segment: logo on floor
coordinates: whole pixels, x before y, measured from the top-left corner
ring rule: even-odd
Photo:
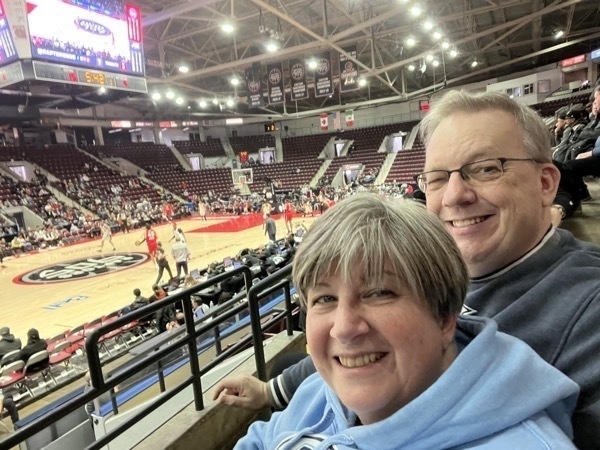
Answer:
[[[137,266],[146,262],[149,258],[148,254],[144,253],[118,253],[103,257],[96,257],[82,258],[65,262],[54,264],[37,269],[18,276],[13,281],[17,283],[26,284],[44,284],[70,281],[110,274]]]

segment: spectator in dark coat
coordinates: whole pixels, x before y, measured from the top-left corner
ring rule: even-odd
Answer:
[[[7,327],[2,327],[0,330],[0,359],[6,354],[12,351],[16,350],[20,350],[22,345],[20,340],[10,333],[10,329]]]

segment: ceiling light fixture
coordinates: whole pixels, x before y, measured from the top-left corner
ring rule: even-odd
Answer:
[[[207,106],[207,102],[205,100],[201,100],[199,101],[199,105],[201,108],[205,108]]]
[[[414,64],[410,64],[409,66],[408,64],[408,70],[412,72],[412,70],[413,72],[416,68]]]
[[[221,26],[222,31],[226,33],[231,33],[234,31],[234,27],[231,23],[227,22]]]
[[[421,13],[422,12],[420,7],[418,6],[413,6],[410,10],[410,12],[413,17],[418,17]]]
[[[423,23],[423,28],[428,31],[432,29],[433,27],[434,26],[432,21],[428,19]]]
[[[442,38],[442,33],[438,31],[435,31],[432,35],[433,39],[437,41],[438,40]]]
[[[478,62],[476,59],[471,62],[471,67],[474,68],[478,66]]]
[[[182,73],[188,73],[190,70],[188,66],[182,65],[178,67],[179,72]]]
[[[406,45],[410,47],[413,47],[416,43],[416,41],[414,37],[410,36],[406,39]]]

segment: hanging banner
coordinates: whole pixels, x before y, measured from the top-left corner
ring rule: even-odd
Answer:
[[[306,69],[304,61],[300,59],[293,59],[289,61],[289,69],[291,89],[291,100],[294,101],[305,99],[309,97],[306,79]]]
[[[333,80],[331,66],[331,56],[329,51],[314,55],[317,61],[317,66],[314,72],[315,96],[320,97],[328,96],[333,94]]]
[[[264,102],[262,93],[261,78],[261,67],[260,62],[256,62],[252,64],[252,68],[247,68],[245,71],[246,82],[247,92],[248,90],[247,100],[248,108],[254,108],[258,107],[263,106]]]
[[[285,101],[284,94],[283,71],[281,62],[275,62],[267,65],[267,78],[268,94],[269,104],[283,103]]]
[[[357,64],[346,56],[345,54],[340,53],[339,58],[340,88],[341,93],[357,90],[359,87],[358,83],[359,71]],[[356,59],[357,50],[356,45],[343,49],[347,54]]]
[[[336,111],[333,116],[333,129],[336,130],[341,130],[341,113],[338,111]]]
[[[347,109],[345,112],[345,119],[346,125],[347,127],[351,127],[355,125],[354,118],[353,109]]]
[[[327,131],[328,129],[329,122],[327,113],[321,113],[320,118],[320,127],[322,131]]]

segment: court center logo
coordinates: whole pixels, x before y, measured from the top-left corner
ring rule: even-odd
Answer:
[[[44,284],[71,281],[105,275],[128,269],[142,264],[148,260],[149,256],[144,253],[118,253],[103,257],[95,257],[83,258],[49,265],[26,273],[16,277],[13,281],[24,284]]]

